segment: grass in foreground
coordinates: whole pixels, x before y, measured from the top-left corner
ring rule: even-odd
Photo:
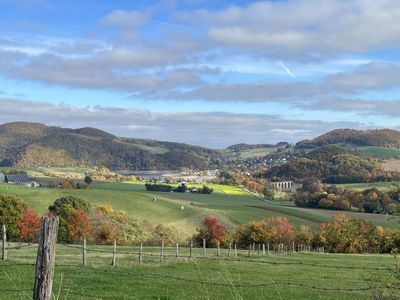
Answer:
[[[177,262],[174,257],[169,257],[161,264],[158,256],[146,256],[142,265],[138,264],[137,247],[118,247],[117,267],[110,267],[111,257],[109,246],[96,246],[96,249],[104,252],[89,252],[88,267],[80,267],[81,250],[59,245],[57,247],[55,277],[53,289],[55,295],[60,294],[60,299],[234,299],[362,299],[371,298],[371,286],[385,286],[394,282],[393,271],[396,260],[388,255],[345,255],[323,254],[292,254],[284,256],[259,256],[247,257],[243,254],[237,258],[228,258],[224,249],[220,259],[214,256],[210,259],[194,259],[180,258]],[[33,246],[11,251],[8,261],[0,263],[0,299],[30,299],[34,275],[34,265],[37,246]],[[145,251],[157,252],[157,248]],[[173,253],[173,249],[168,249],[169,253]]]

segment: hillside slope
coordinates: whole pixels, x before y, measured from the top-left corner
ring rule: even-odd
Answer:
[[[368,130],[364,131],[360,130],[348,129],[337,129],[322,135],[318,137],[311,140],[304,140],[297,143],[295,147],[304,148],[309,148],[322,146],[331,144],[344,143],[349,143],[362,146],[374,146],[394,148],[400,148],[400,132],[395,130],[390,129]]]
[[[0,125],[0,166],[36,167],[41,166],[66,167],[73,166],[96,166],[101,165],[113,169],[149,170],[154,169],[174,169],[183,167],[198,168],[205,168],[221,164],[222,156],[220,151],[185,144],[128,138],[120,138],[106,132],[92,128],[70,129],[46,126],[39,123],[17,122]]]

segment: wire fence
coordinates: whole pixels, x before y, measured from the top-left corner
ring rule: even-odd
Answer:
[[[126,268],[103,268],[101,264],[91,263],[90,259],[94,259],[100,255],[104,260],[109,261],[109,265],[117,266],[118,261],[134,260],[137,264],[175,262],[182,260],[209,260],[232,261],[240,263],[249,263],[282,266],[289,266],[346,270],[355,270],[369,272],[373,271],[386,272],[393,272],[395,268],[367,266],[339,265],[334,265],[297,260],[281,260],[286,257],[307,254],[324,254],[324,248],[313,248],[302,245],[264,245],[252,244],[245,248],[232,245],[226,248],[218,247],[195,247],[191,244],[183,246],[177,244],[175,247],[164,247],[162,241],[159,246],[146,246],[142,245],[128,246],[107,245],[65,244],[57,243],[57,251],[68,257],[63,261],[56,263],[56,268],[63,267],[83,268],[99,274],[106,273],[117,276],[133,278],[135,276],[146,278],[164,279],[176,282],[201,284],[208,286],[242,288],[265,288],[271,286],[289,286],[325,292],[336,292],[351,293],[360,292],[369,293],[373,290],[381,289],[385,287],[376,287],[366,281],[360,284],[354,284],[354,287],[335,287],[289,280],[282,280],[271,282],[244,283],[238,282],[220,282],[198,278],[192,278],[160,272],[150,273],[131,272]],[[6,249],[13,264],[30,266],[34,266],[34,262],[30,263],[14,260],[13,257],[24,256],[27,261],[33,257],[38,245],[33,243],[8,243]],[[66,293],[77,297],[92,298],[112,299],[116,296],[94,295],[97,290],[91,290],[85,287],[84,291],[73,289],[61,289]],[[0,288],[0,293],[13,294],[32,292],[32,289]],[[326,282],[332,282],[336,278],[326,275]],[[73,263],[65,263],[66,259]]]

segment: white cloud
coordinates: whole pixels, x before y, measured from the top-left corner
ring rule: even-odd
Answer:
[[[147,13],[140,11],[115,10],[110,13],[101,19],[99,23],[104,26],[115,27],[128,30],[135,30],[149,22],[149,16]]]

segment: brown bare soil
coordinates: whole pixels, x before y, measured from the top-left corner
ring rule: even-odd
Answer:
[[[390,160],[385,160],[382,165],[385,170],[392,171],[400,172],[400,159],[388,159]]]

